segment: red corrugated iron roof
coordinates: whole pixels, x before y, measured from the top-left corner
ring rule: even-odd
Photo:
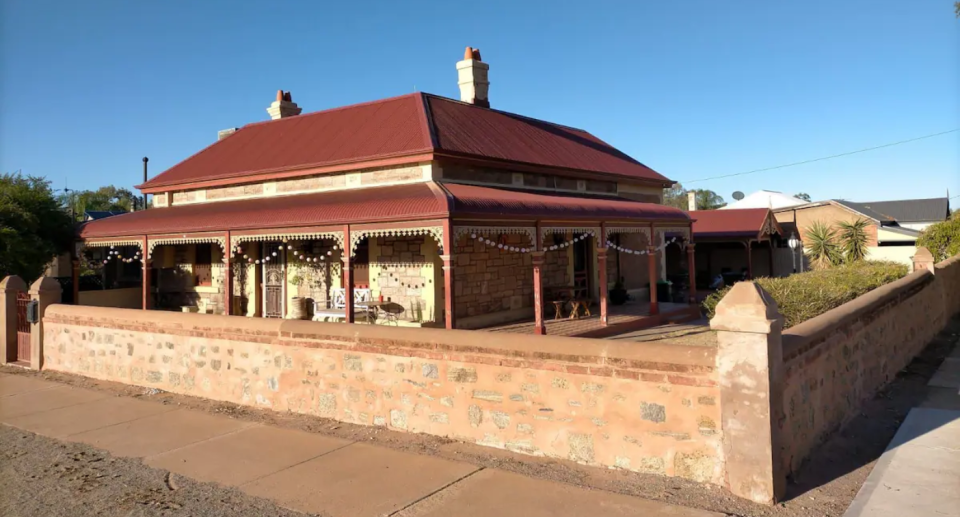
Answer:
[[[577,219],[599,221],[622,219],[632,220],[639,219],[651,221],[658,220],[669,220],[686,221],[690,218],[684,211],[663,205],[633,201],[619,198],[577,197],[509,190],[458,184],[444,184],[453,197],[454,214],[458,216],[488,215],[522,216],[542,218],[556,217],[566,219]]]
[[[81,228],[80,237],[85,239],[217,231],[263,229],[414,220],[461,216],[481,216],[500,215],[516,217],[601,221],[618,219],[651,221],[666,220],[688,221],[687,215],[680,210],[660,205],[610,198],[578,198],[455,184],[416,183],[403,185],[331,192],[184,205],[140,211],[85,223]]]
[[[428,182],[407,185],[309,194],[184,205],[146,210],[85,223],[80,230],[81,238],[111,237],[137,235],[256,229],[404,220],[448,216],[447,201],[441,191]]]
[[[666,178],[585,131],[423,93],[417,93],[275,120],[248,124],[230,136],[216,142],[140,186],[147,189],[280,172],[312,169],[433,153],[458,157],[468,157],[553,168],[601,173],[669,183]]]
[[[487,109],[437,96],[425,95],[424,100],[427,104],[432,119],[438,152],[543,166],[619,175],[639,179],[650,179],[668,181],[665,177],[585,131],[492,109]]]
[[[703,210],[690,212],[690,217],[696,220],[693,224],[694,241],[699,238],[746,237],[758,237],[768,219],[773,217],[772,212],[766,208],[757,208],[753,209]],[[774,224],[779,232],[779,228],[774,220]]]

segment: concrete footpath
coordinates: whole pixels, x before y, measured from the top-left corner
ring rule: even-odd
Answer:
[[[878,461],[844,517],[960,517],[960,346],[956,346],[928,383],[928,396],[921,406],[911,410],[886,450]]]
[[[342,517],[393,515],[412,516],[590,516],[594,517],[637,516],[707,517],[720,514],[522,476],[499,470],[298,431],[261,425],[146,401],[77,388],[24,376],[0,374],[0,423],[60,440],[82,442],[117,455],[142,458],[147,465],[198,480],[235,486],[252,495],[270,499],[289,509]]]

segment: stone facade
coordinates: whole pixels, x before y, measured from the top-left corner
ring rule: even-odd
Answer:
[[[616,195],[618,191],[618,182],[594,180],[581,180],[574,178],[556,175],[519,172],[475,166],[469,166],[456,163],[443,163],[438,169],[437,177],[445,181],[455,183],[464,183],[497,186],[504,186],[525,188],[537,190],[554,191],[587,192],[594,194],[603,194]]]
[[[440,260],[437,244],[431,237],[417,236],[388,236],[372,238],[369,247],[370,287],[374,295],[397,303],[404,307],[404,313],[399,316],[403,319],[419,322],[442,321],[441,313],[436,301],[444,299],[436,293],[443,284],[442,264]]]
[[[456,314],[458,318],[484,315],[533,307],[533,273],[532,256],[528,253],[506,251],[463,236],[456,244],[454,275]],[[571,256],[572,248],[546,252],[542,280],[544,289],[572,285]],[[517,247],[532,247],[526,236],[518,234],[504,234],[503,238],[506,245]]]
[[[783,448],[781,458],[786,473],[795,471],[825,437],[859,414],[863,403],[873,397],[876,391],[886,384],[923,349],[945,324],[945,315],[942,293],[933,275],[923,270],[899,281],[877,289],[841,307],[784,331]],[[960,269],[959,262],[951,269]]]
[[[275,180],[263,182],[172,192],[172,205],[188,204],[309,193],[427,181],[432,175],[430,163],[378,169],[365,169],[356,171],[332,173],[296,178]],[[157,194],[153,199],[166,198],[164,194]]]
[[[359,424],[432,434],[533,455],[568,459],[585,464],[675,476],[717,484],[724,482],[717,384],[712,348],[631,343],[628,348],[590,340],[528,336],[502,336],[493,344],[487,335],[474,332],[332,324],[66,306],[55,306],[48,311],[44,327],[46,365],[49,369],[281,411],[292,411]]]

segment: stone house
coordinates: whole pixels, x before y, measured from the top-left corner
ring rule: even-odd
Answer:
[[[334,307],[340,291],[345,320],[354,321],[354,292],[361,289],[401,307],[400,325],[476,328],[534,317],[536,332],[543,333],[543,301],[561,290],[597,301],[605,325],[608,288],[622,278],[627,289],[651,299],[649,312],[656,315],[659,305],[649,284],[665,274],[665,249],[684,248],[692,259],[691,218],[684,212],[661,204],[663,189],[674,182],[584,130],[493,109],[488,98],[488,64],[470,47],[457,65],[460,101],[422,92],[304,114],[288,92],[280,92],[267,110],[271,119],[219,132],[217,141],[136,188],[154,197],[151,209],[84,223],[80,231],[75,269],[80,259],[109,266],[110,261],[142,267],[139,307],[173,310],[198,303],[217,313],[255,317],[298,317],[301,300],[308,300],[306,312]]]

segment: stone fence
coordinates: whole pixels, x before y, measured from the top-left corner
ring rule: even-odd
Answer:
[[[657,345],[528,335],[497,335],[479,332],[356,325],[122,309],[53,305],[44,318],[44,356],[47,369],[247,405],[332,418],[346,422],[431,434],[533,455],[570,459],[584,464],[674,476],[718,484],[724,483],[718,382],[714,347]]]
[[[758,501],[782,499],[786,480],[825,438],[860,413],[861,405],[898,374],[960,310],[960,255],[940,263],[923,267],[904,278],[881,287],[824,314],[782,332],[782,317],[769,294],[752,282],[737,283],[718,305],[711,326],[717,333],[724,455],[728,479],[740,479],[742,487],[729,486],[734,493]],[[750,473],[734,470],[753,463]]]
[[[400,328],[50,304],[36,329],[44,339],[37,344],[44,368],[240,404],[327,417],[346,422],[442,436],[533,455],[568,459],[589,465],[674,476],[726,486],[735,495],[770,504],[784,497],[786,479],[824,438],[858,413],[861,405],[911,360],[960,308],[960,256],[916,272],[820,316],[784,331],[782,318],[769,294],[752,282],[739,282],[718,305],[711,327],[717,331],[717,347],[611,341],[419,328]]]

